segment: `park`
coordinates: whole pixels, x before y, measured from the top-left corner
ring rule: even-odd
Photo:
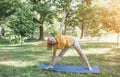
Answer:
[[[119,77],[120,75],[120,47],[119,38],[120,28],[119,24],[120,8],[119,4],[120,2],[119,0],[4,0],[0,2],[0,56],[0,77]],[[84,54],[86,55],[89,62],[91,66],[95,65],[99,67],[100,71],[100,72],[96,74],[92,73],[82,73],[62,72],[38,69],[38,68],[41,64],[49,64],[52,60],[53,55],[54,47],[53,50],[48,50],[47,47],[48,38],[51,37],[55,37],[57,36],[57,32],[59,29],[61,25],[61,23],[64,24],[63,30],[60,32],[64,35],[69,35],[78,38],[78,42]],[[85,66],[86,66],[86,62],[83,62],[84,58],[79,57],[78,53],[75,50],[73,45],[64,55],[59,62],[55,63],[61,65]],[[59,48],[56,53],[58,56],[61,50]],[[64,18],[62,18],[63,13],[66,13],[65,14]],[[57,39],[57,44],[59,43]],[[64,20],[64,23],[61,22]]]

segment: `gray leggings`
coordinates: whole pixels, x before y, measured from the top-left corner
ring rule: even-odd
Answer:
[[[74,38],[73,47],[80,47],[79,43],[77,38]]]

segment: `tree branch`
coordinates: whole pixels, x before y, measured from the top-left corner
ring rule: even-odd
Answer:
[[[42,23],[40,21],[35,18],[33,18],[33,21],[36,23]]]

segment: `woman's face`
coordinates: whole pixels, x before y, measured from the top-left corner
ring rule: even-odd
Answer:
[[[56,40],[55,37],[49,37],[48,39],[50,43],[50,44],[55,45],[56,44]]]

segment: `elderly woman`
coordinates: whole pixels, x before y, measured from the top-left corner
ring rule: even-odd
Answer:
[[[60,27],[59,31],[55,37],[49,37],[47,41],[47,49],[52,49],[53,47],[53,54],[52,61],[48,67],[46,67],[46,69],[53,68],[54,68],[54,66],[61,58],[72,45],[78,53],[82,58],[87,65],[89,70],[92,70],[91,65],[90,65],[86,56],[82,51],[79,44],[78,40],[74,37],[73,36],[63,35],[62,32],[64,26],[65,16],[66,18],[66,13],[63,13],[63,17]],[[57,49],[61,49],[61,50],[57,57],[56,58],[56,53]]]

